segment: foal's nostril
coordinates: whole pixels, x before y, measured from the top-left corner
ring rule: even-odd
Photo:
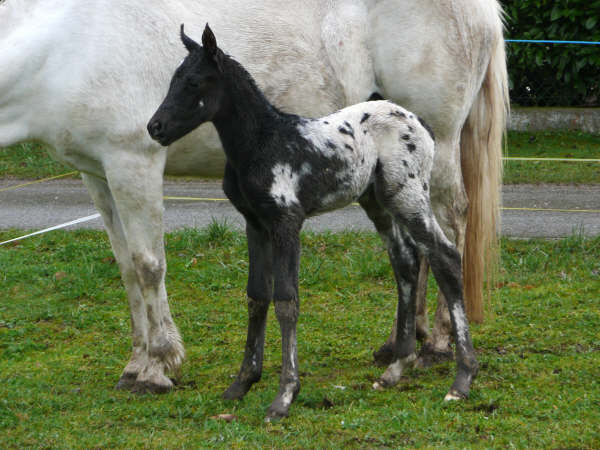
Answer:
[[[154,138],[160,137],[162,129],[162,125],[160,121],[158,120],[154,120],[149,123],[147,127],[149,134]]]

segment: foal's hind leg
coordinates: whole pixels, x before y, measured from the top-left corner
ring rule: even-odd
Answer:
[[[240,370],[236,379],[223,395],[224,399],[240,399],[245,395],[254,383],[260,380],[262,372],[265,332],[267,314],[273,291],[272,258],[272,249],[270,237],[267,231],[257,223],[253,224],[247,219],[246,231],[248,243],[249,263],[249,272],[247,288],[248,302],[248,329],[244,357]]]
[[[417,282],[420,256],[412,240],[376,200],[372,187],[358,200],[374,224],[383,241],[385,242],[397,285],[398,296],[397,315],[393,330],[395,334],[388,342],[390,365],[381,378],[374,386],[375,387],[395,385],[399,380],[405,367],[415,360],[416,336],[416,323],[415,319]]]
[[[461,255],[464,247],[464,243],[466,223],[467,199],[463,185],[459,162],[456,157],[458,153],[458,136],[448,136],[436,130],[436,154],[430,182],[431,190],[431,203],[439,223],[448,239],[453,242]],[[416,365],[422,367],[426,367],[439,362],[452,359],[451,338],[452,325],[446,300],[442,291],[438,291],[437,304],[433,328],[429,334],[425,317],[425,298],[428,272],[427,267],[419,273],[419,290],[417,296],[417,315],[422,317],[418,322],[417,333],[424,337]],[[389,357],[389,349],[393,347],[393,341],[395,334],[395,322],[392,331],[388,340],[375,355],[376,362],[380,364],[387,363],[386,357]]]
[[[455,246],[462,256],[465,240],[467,204],[467,199],[462,180],[460,164],[455,157],[458,153],[458,136],[445,136],[441,132],[436,141],[436,158],[431,176],[431,204],[439,224],[445,235]],[[447,302],[443,292],[439,289],[434,323],[431,333],[422,345],[417,362],[417,366],[426,367],[441,361],[452,359],[451,340],[452,324]]]
[[[426,301],[428,273],[429,271],[429,265],[426,258],[420,258],[419,273],[417,280],[416,305],[416,337],[418,341],[425,343],[430,339],[429,324]],[[391,332],[386,342],[377,350],[373,354],[374,360],[377,365],[384,366],[389,365],[393,360],[394,354],[394,350],[396,343],[397,326],[398,310],[396,313]]]
[[[428,256],[431,267],[437,282],[447,302],[452,326],[452,332],[456,347],[457,373],[455,380],[445,400],[452,400],[467,397],[471,383],[478,370],[478,365],[470,336],[469,327],[464,306],[462,277],[461,256],[457,249],[444,235],[433,214],[429,213],[420,217],[413,217],[407,220],[407,226],[412,236],[419,245],[423,246]]]
[[[408,200],[404,198],[402,203],[398,198],[394,199],[386,204],[389,210],[393,211],[398,220],[404,223],[411,236],[428,258],[436,280],[448,304],[452,326],[452,331],[456,346],[457,374],[454,382],[445,400],[464,398],[468,396],[471,383],[478,370],[478,365],[473,348],[464,306],[462,277],[461,256],[455,246],[446,238],[433,214],[426,195],[417,195]]]

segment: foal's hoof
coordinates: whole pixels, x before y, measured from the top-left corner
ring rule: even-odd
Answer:
[[[451,389],[446,395],[444,399],[445,402],[456,401],[463,400],[467,398],[467,395],[461,393],[454,389]]]
[[[253,383],[247,383],[236,380],[229,387],[222,395],[222,398],[226,400],[239,400],[243,398],[249,390],[252,384]]]
[[[293,381],[280,387],[280,390],[277,396],[271,404],[268,410],[265,418],[265,422],[270,422],[279,420],[288,416],[290,407],[300,390],[300,385],[299,381]]]
[[[138,375],[137,373],[123,373],[114,389],[123,390],[129,390],[133,389],[134,386]]]
[[[155,394],[162,394],[170,392],[173,388],[173,384],[169,379],[169,383],[161,384],[155,383],[148,381],[136,381],[130,391],[136,394],[144,394],[148,393]]]
[[[277,408],[272,405],[267,412],[264,422],[267,423],[280,421],[282,419],[288,417],[289,413],[289,408],[285,409],[286,408]]]
[[[373,383],[372,388],[374,390],[382,391],[388,387],[387,383],[384,380],[380,379],[379,380]]]
[[[387,366],[393,362],[394,358],[393,348],[390,344],[386,343],[380,347],[381,348],[373,353],[374,362],[378,366]]]
[[[449,346],[447,350],[443,351],[434,350],[433,346],[429,344],[424,344],[421,348],[417,359],[415,362],[414,367],[419,368],[425,368],[433,366],[447,361],[452,361],[454,358],[454,354]]]

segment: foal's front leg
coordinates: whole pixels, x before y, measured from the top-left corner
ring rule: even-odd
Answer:
[[[240,370],[236,379],[223,395],[224,399],[241,399],[248,391],[254,383],[260,380],[262,372],[265,332],[267,314],[273,291],[272,258],[272,249],[270,237],[267,231],[257,223],[253,224],[247,220],[246,232],[248,244],[249,260],[249,274],[247,287],[248,305],[248,330],[244,356]]]
[[[282,366],[279,391],[267,412],[266,421],[288,416],[289,409],[300,389],[300,384],[298,370],[297,345],[296,328],[299,312],[298,279],[300,252],[300,244],[299,233],[301,224],[293,225],[286,224],[274,226],[272,236],[274,277],[274,300],[275,312],[280,325],[282,340]]]

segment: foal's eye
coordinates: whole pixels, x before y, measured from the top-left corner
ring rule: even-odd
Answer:
[[[185,78],[185,85],[191,88],[195,88],[202,87],[205,83],[204,79],[203,77],[193,76],[189,76]]]
[[[201,82],[199,80],[193,79],[188,79],[187,81],[187,85],[190,87],[196,88],[200,86]]]

